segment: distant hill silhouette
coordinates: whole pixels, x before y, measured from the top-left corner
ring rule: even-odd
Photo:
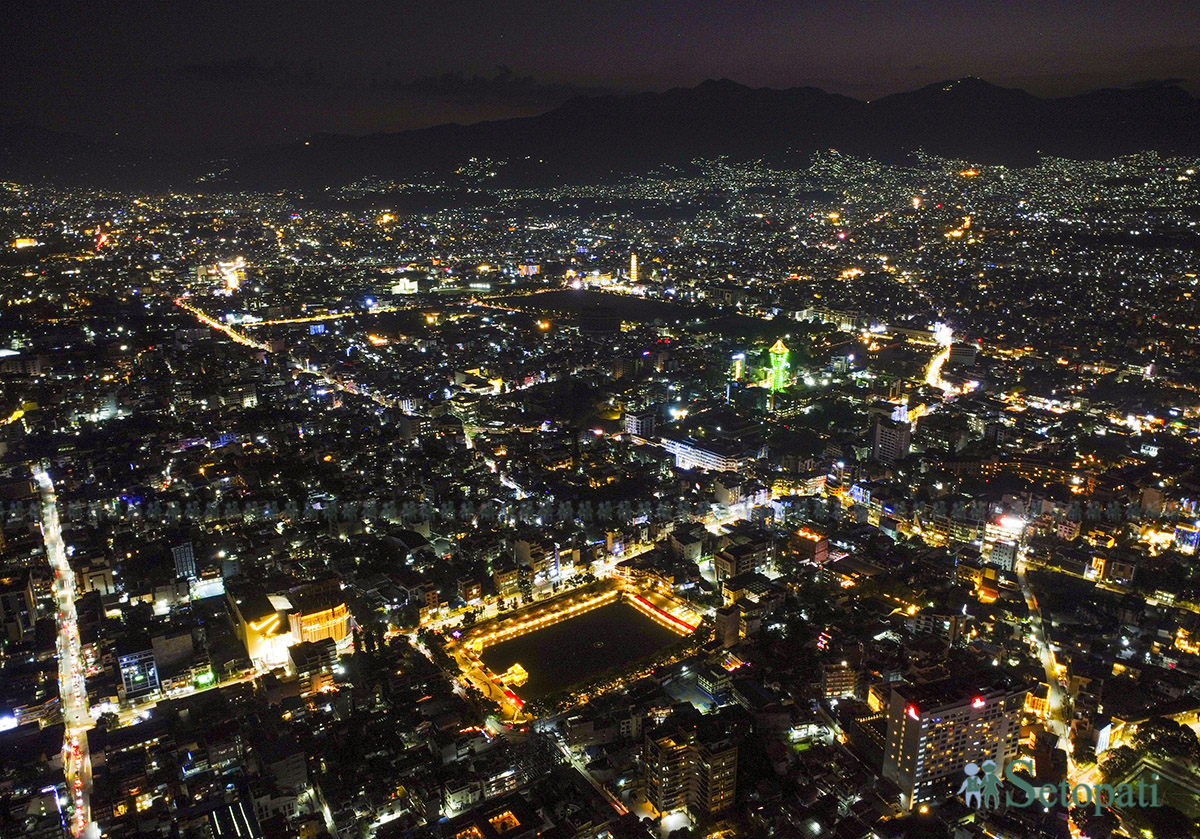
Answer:
[[[981,163],[1031,165],[1041,156],[1102,159],[1149,149],[1168,154],[1200,154],[1200,101],[1174,86],[1107,89],[1070,97],[1046,98],[972,79],[944,82],[866,102],[808,87],[785,89],[752,88],[724,79],[658,93],[576,98],[539,116],[365,136],[316,135],[303,142],[256,149],[214,164],[189,164],[193,172],[224,170],[217,184],[252,188],[305,187],[342,184],[367,175],[407,179],[425,172],[450,173],[473,157],[504,161],[497,183],[534,183],[597,177],[724,155],[736,159],[761,158],[778,163],[797,162],[814,150],[831,148],[894,162],[905,161],[914,150]],[[49,142],[45,135],[31,144],[11,130],[0,132],[0,175],[27,180],[40,174],[87,177],[88,141]],[[179,177],[181,164],[160,152],[156,158],[98,145],[93,176],[116,164],[134,173]],[[71,163],[54,171],[60,158]]]
[[[27,125],[0,127],[0,179],[29,183],[47,181],[65,185],[91,185],[109,187],[155,187],[188,182],[205,169],[201,159],[164,150],[148,151],[90,139],[68,132],[60,132]]]

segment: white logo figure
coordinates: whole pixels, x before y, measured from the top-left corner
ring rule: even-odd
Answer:
[[[956,793],[964,795],[966,807],[977,809],[982,806],[982,792],[985,782],[978,776],[979,766],[973,762],[967,764],[964,770],[967,777]]]

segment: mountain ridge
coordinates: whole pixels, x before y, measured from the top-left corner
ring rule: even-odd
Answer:
[[[160,176],[165,180],[194,179],[198,172],[224,170],[214,185],[247,188],[338,186],[368,175],[405,180],[427,173],[450,174],[472,158],[506,162],[497,183],[547,183],[642,171],[666,164],[682,165],[697,158],[763,159],[783,164],[820,149],[833,148],[890,162],[906,162],[915,150],[983,164],[1031,165],[1043,156],[1104,159],[1139,151],[1200,155],[1200,102],[1176,85],[1105,89],[1049,99],[968,76],[866,101],[807,86],[787,88],[750,87],[723,77],[660,92],[577,96],[539,115],[461,125],[452,123],[400,132],[363,135],[315,134],[302,141],[250,149],[219,161],[180,160],[162,152],[140,153],[110,144],[97,144],[98,168]],[[55,145],[42,138],[26,158],[12,129],[0,129],[0,176],[30,181],[55,169]],[[58,168],[73,178],[86,176],[86,151],[75,139],[63,145],[72,165]]]

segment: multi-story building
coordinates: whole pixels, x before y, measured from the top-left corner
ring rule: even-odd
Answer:
[[[646,769],[647,799],[661,813],[691,809],[701,818],[720,813],[734,804],[736,794],[737,760],[738,746],[731,740],[719,737],[709,737],[692,727],[669,724],[648,734],[644,746],[644,758]]]
[[[260,586],[248,585],[228,589],[226,594],[235,622],[236,637],[243,642],[250,658],[273,666],[286,665],[288,657],[287,648],[295,643],[320,641],[328,639],[340,644],[350,639],[350,614],[338,581],[332,580],[311,584],[284,594],[267,594]]]
[[[729,670],[717,664],[707,664],[700,667],[697,676],[697,688],[719,704],[723,704],[729,694],[732,683],[732,676]]]
[[[160,686],[155,658],[152,649],[131,649],[125,652],[119,651],[118,664],[122,680],[122,688],[126,699],[131,700],[157,693]]]
[[[193,544],[189,541],[172,547],[172,554],[176,571],[176,577],[190,579],[196,579],[196,567]]]
[[[493,563],[493,580],[498,593],[502,598],[514,595],[520,591],[520,569],[514,560],[510,557],[505,557]]]
[[[872,459],[880,463],[891,464],[905,457],[908,453],[911,441],[911,428],[908,423],[896,421],[878,416],[872,428]]]
[[[557,545],[551,540],[527,539],[516,539],[513,544],[514,553],[519,564],[523,564],[529,568],[531,576],[543,578],[557,576],[559,572],[558,551]]]
[[[742,612],[736,603],[718,608],[715,613],[715,636],[721,643],[722,648],[727,649],[737,645],[741,638]]]
[[[764,572],[772,570],[774,566],[774,544],[766,540],[758,540],[731,545],[714,555],[714,574],[719,581],[751,572]]]
[[[828,560],[829,541],[824,535],[805,528],[798,528],[790,540],[790,546],[793,554],[799,561],[821,566]]]
[[[482,584],[476,579],[472,577],[462,577],[457,580],[457,589],[460,596],[464,602],[471,603],[479,600],[482,596]]]
[[[333,685],[332,671],[337,659],[335,642],[330,639],[321,641],[296,643],[288,649],[290,667],[300,682],[302,695],[318,692]]]
[[[517,794],[511,793],[483,807],[472,809],[445,822],[443,826],[443,835],[450,839],[498,839],[501,835],[508,839],[531,839],[539,835],[542,820],[528,803]],[[457,797],[448,792],[447,799],[453,802]]]
[[[655,412],[651,411],[625,412],[623,419],[623,425],[626,433],[645,438],[649,438],[653,434],[655,427]]]
[[[276,597],[275,601],[258,587],[248,586],[243,589],[232,587],[225,592],[234,621],[236,636],[245,646],[248,656],[253,660],[276,666],[284,664],[287,659],[287,648],[293,640],[289,625],[283,620],[285,606]]]
[[[1181,523],[1176,526],[1174,537],[1174,545],[1176,549],[1186,554],[1195,554],[1200,543],[1200,527],[1185,523]]]
[[[293,642],[309,642],[331,639],[338,643],[349,636],[349,612],[343,598],[327,591],[313,591],[291,596],[294,609],[288,616]]]
[[[917,423],[916,438],[929,450],[938,451],[953,455],[962,450],[970,440],[969,424],[965,416],[937,412],[922,416]]]
[[[857,668],[851,665],[848,660],[825,663],[822,667],[822,679],[821,683],[822,695],[826,698],[836,698],[853,696],[857,693],[859,681],[859,674]]]
[[[759,457],[759,451],[717,440],[710,442],[702,443],[692,440],[675,439],[664,436],[660,438],[663,449],[676,457],[676,468],[685,469],[701,468],[712,471],[737,471]]]
[[[995,566],[1007,571],[1012,571],[1015,567],[1018,556],[1019,547],[1017,543],[1010,539],[1002,539],[992,543],[986,561]]]
[[[920,685],[899,685],[892,687],[887,710],[887,731],[883,762],[883,775],[901,788],[901,806],[908,809],[954,792],[954,785],[963,779],[966,764],[992,761],[1001,769],[1018,756],[1021,719],[1027,688],[1017,688],[994,682],[981,682],[969,677],[952,677]]]
[[[932,634],[941,636],[949,640],[951,644],[957,644],[964,638],[973,617],[964,615],[952,611],[947,613],[934,610],[918,612],[907,620],[908,627],[914,634]]]
[[[289,614],[289,620],[293,641],[317,641],[327,639],[340,641],[347,637],[349,625],[349,614],[345,603],[328,603],[316,608],[305,608]]]

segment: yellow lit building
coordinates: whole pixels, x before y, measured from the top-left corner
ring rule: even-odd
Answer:
[[[513,687],[519,687],[524,685],[528,680],[528,672],[518,663],[514,663],[510,668],[498,677],[498,681],[502,684]]]
[[[279,604],[261,591],[247,591],[243,592],[227,591],[227,597],[232,607],[237,637],[244,645],[250,659],[273,666],[286,664],[288,648],[293,641]]]
[[[309,642],[329,639],[339,642],[345,639],[349,632],[349,612],[344,602],[338,602],[315,608],[312,604],[293,612],[288,616],[293,642]]]
[[[1177,631],[1174,642],[1174,647],[1180,650],[1193,655],[1200,653],[1200,640],[1186,629],[1181,627]]]
[[[290,647],[295,643],[331,640],[338,644],[348,639],[350,632],[350,615],[337,581],[330,581],[311,585],[285,594],[267,594],[260,588],[252,586],[227,590],[226,596],[232,607],[238,639],[245,645],[248,656],[254,661],[271,666],[286,665]]]
[[[1049,687],[1044,683],[1039,683],[1036,688],[1030,691],[1026,696],[1024,708],[1026,713],[1044,719],[1048,717],[1049,709]]]

